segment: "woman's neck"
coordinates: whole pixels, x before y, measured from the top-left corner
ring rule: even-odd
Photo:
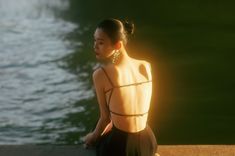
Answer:
[[[128,62],[130,58],[128,54],[124,48],[121,52],[121,56],[120,57],[117,61],[116,65],[124,64],[124,63]]]
[[[120,49],[120,56],[117,57],[115,62],[113,62],[113,57],[114,57],[113,55],[110,57],[106,59],[101,61],[101,65],[102,64],[105,66],[111,65],[115,65],[115,66],[123,64],[129,61],[130,58],[125,49],[123,48],[124,49]]]

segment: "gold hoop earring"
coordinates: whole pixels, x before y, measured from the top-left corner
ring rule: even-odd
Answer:
[[[112,58],[112,63],[115,64],[116,62],[120,57],[121,52],[119,50],[115,50],[115,51]]]

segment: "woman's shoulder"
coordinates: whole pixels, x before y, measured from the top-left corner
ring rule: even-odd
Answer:
[[[118,75],[115,73],[117,73],[117,69],[109,66],[100,66],[96,67],[93,71],[93,75],[92,73],[93,79],[94,79],[98,80],[99,78],[99,80],[102,79],[104,80],[104,77],[114,76]]]
[[[93,72],[92,76],[94,80],[101,79],[102,79],[103,74],[102,67],[98,66],[100,67],[96,67]]]
[[[148,80],[151,80],[152,79],[151,68],[151,63],[145,60],[139,60],[135,59],[135,64],[137,65],[138,69],[138,70],[141,74],[145,75]]]
[[[134,62],[138,67],[143,68],[143,67],[147,69],[151,69],[151,63],[145,60],[135,59],[133,59]]]

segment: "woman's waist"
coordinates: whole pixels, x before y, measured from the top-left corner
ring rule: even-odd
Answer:
[[[145,129],[147,125],[147,118],[145,119],[121,119],[113,118],[112,121],[114,130],[115,128],[128,133],[136,133],[141,131]]]

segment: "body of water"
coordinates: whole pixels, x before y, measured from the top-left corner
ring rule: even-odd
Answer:
[[[84,106],[74,107],[74,103],[80,100],[89,98],[93,96],[93,92],[87,88],[83,82],[79,81],[76,75],[70,73],[63,69],[64,63],[60,59],[73,51],[72,46],[68,40],[66,40],[66,35],[78,28],[78,25],[58,18],[56,13],[63,11],[69,7],[69,2],[60,0],[21,0],[20,2],[13,0],[6,1],[0,0],[0,7],[0,74],[0,144],[50,143],[57,143],[61,133],[77,132],[85,130],[83,126],[78,127],[72,126],[68,123],[62,122],[67,114],[84,111]]]

